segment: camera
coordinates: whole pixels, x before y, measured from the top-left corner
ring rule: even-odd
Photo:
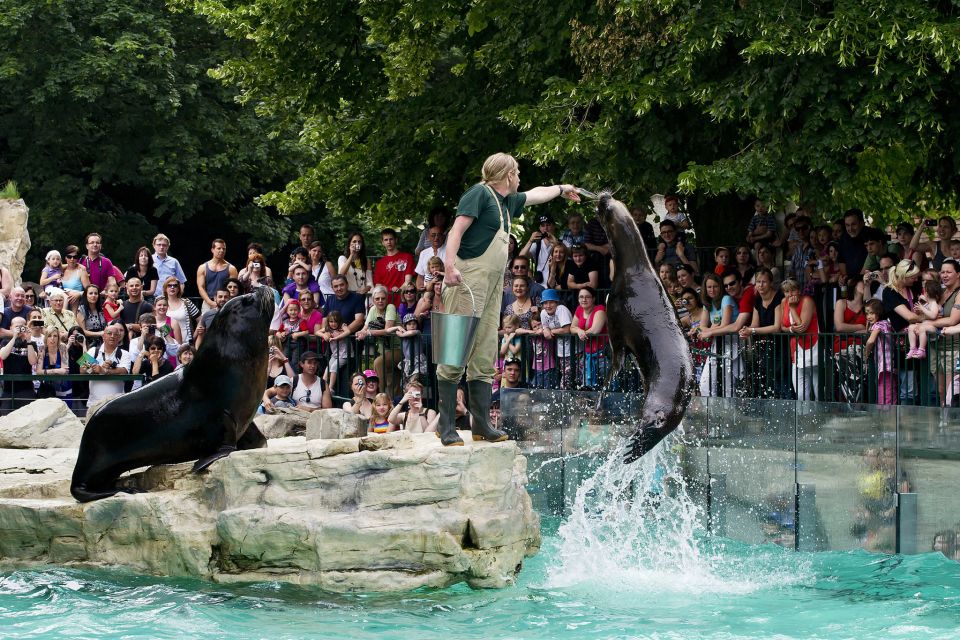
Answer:
[[[261,263],[257,262],[253,262],[252,264],[251,262],[251,268],[256,269],[262,268],[261,267]]]
[[[925,219],[924,222],[924,226],[929,227],[936,227],[937,225],[937,220],[933,219]]]
[[[421,394],[419,391],[415,391],[410,393],[411,398],[417,398],[417,399],[421,398]]]
[[[27,331],[27,327],[25,326],[21,326],[17,328],[17,333],[24,333]]]
[[[870,273],[872,281],[873,280],[878,281],[881,279],[881,275],[879,271],[874,271]]]

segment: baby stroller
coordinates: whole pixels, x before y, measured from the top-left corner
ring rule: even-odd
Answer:
[[[864,402],[864,383],[867,373],[866,363],[863,356],[863,345],[859,342],[849,342],[838,350],[835,354],[833,360],[839,388],[845,402],[852,404]]]

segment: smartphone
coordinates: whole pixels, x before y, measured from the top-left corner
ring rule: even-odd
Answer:
[[[251,268],[257,269],[261,268],[261,264],[258,262],[254,262],[252,263],[251,264]]]
[[[937,225],[937,220],[933,219],[925,219],[924,222],[924,226],[929,227],[936,227]]]

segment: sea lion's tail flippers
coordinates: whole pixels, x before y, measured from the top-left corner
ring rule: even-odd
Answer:
[[[87,489],[85,485],[81,484],[77,485],[72,485],[70,490],[71,494],[78,502],[83,503],[90,502],[120,494],[130,494],[141,493],[144,491],[131,487],[117,487],[106,490],[98,491],[92,491]]]
[[[631,464],[653,449],[653,448],[670,433],[662,429],[658,429],[651,426],[645,426],[637,429],[631,437],[624,458],[625,464]]]

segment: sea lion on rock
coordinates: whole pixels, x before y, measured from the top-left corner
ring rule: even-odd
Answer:
[[[688,344],[680,328],[676,311],[650,261],[637,225],[624,204],[616,200],[608,193],[601,193],[598,204],[599,219],[609,239],[615,272],[606,308],[608,317],[608,331],[612,352],[612,362],[605,381],[605,389],[623,364],[626,349],[633,353],[643,378],[645,393],[639,426],[631,437],[625,457],[627,463],[633,462],[644,455],[679,425],[692,396],[694,380],[692,360]]]
[[[87,502],[131,490],[117,487],[117,480],[122,473],[142,466],[177,463],[195,460],[194,471],[199,471],[238,448],[264,447],[267,442],[252,423],[266,383],[268,351],[267,336],[274,309],[274,298],[268,287],[260,287],[255,292],[229,300],[215,316],[200,349],[189,365],[139,389],[104,403],[87,419],[71,484],[71,493],[79,502]]]

